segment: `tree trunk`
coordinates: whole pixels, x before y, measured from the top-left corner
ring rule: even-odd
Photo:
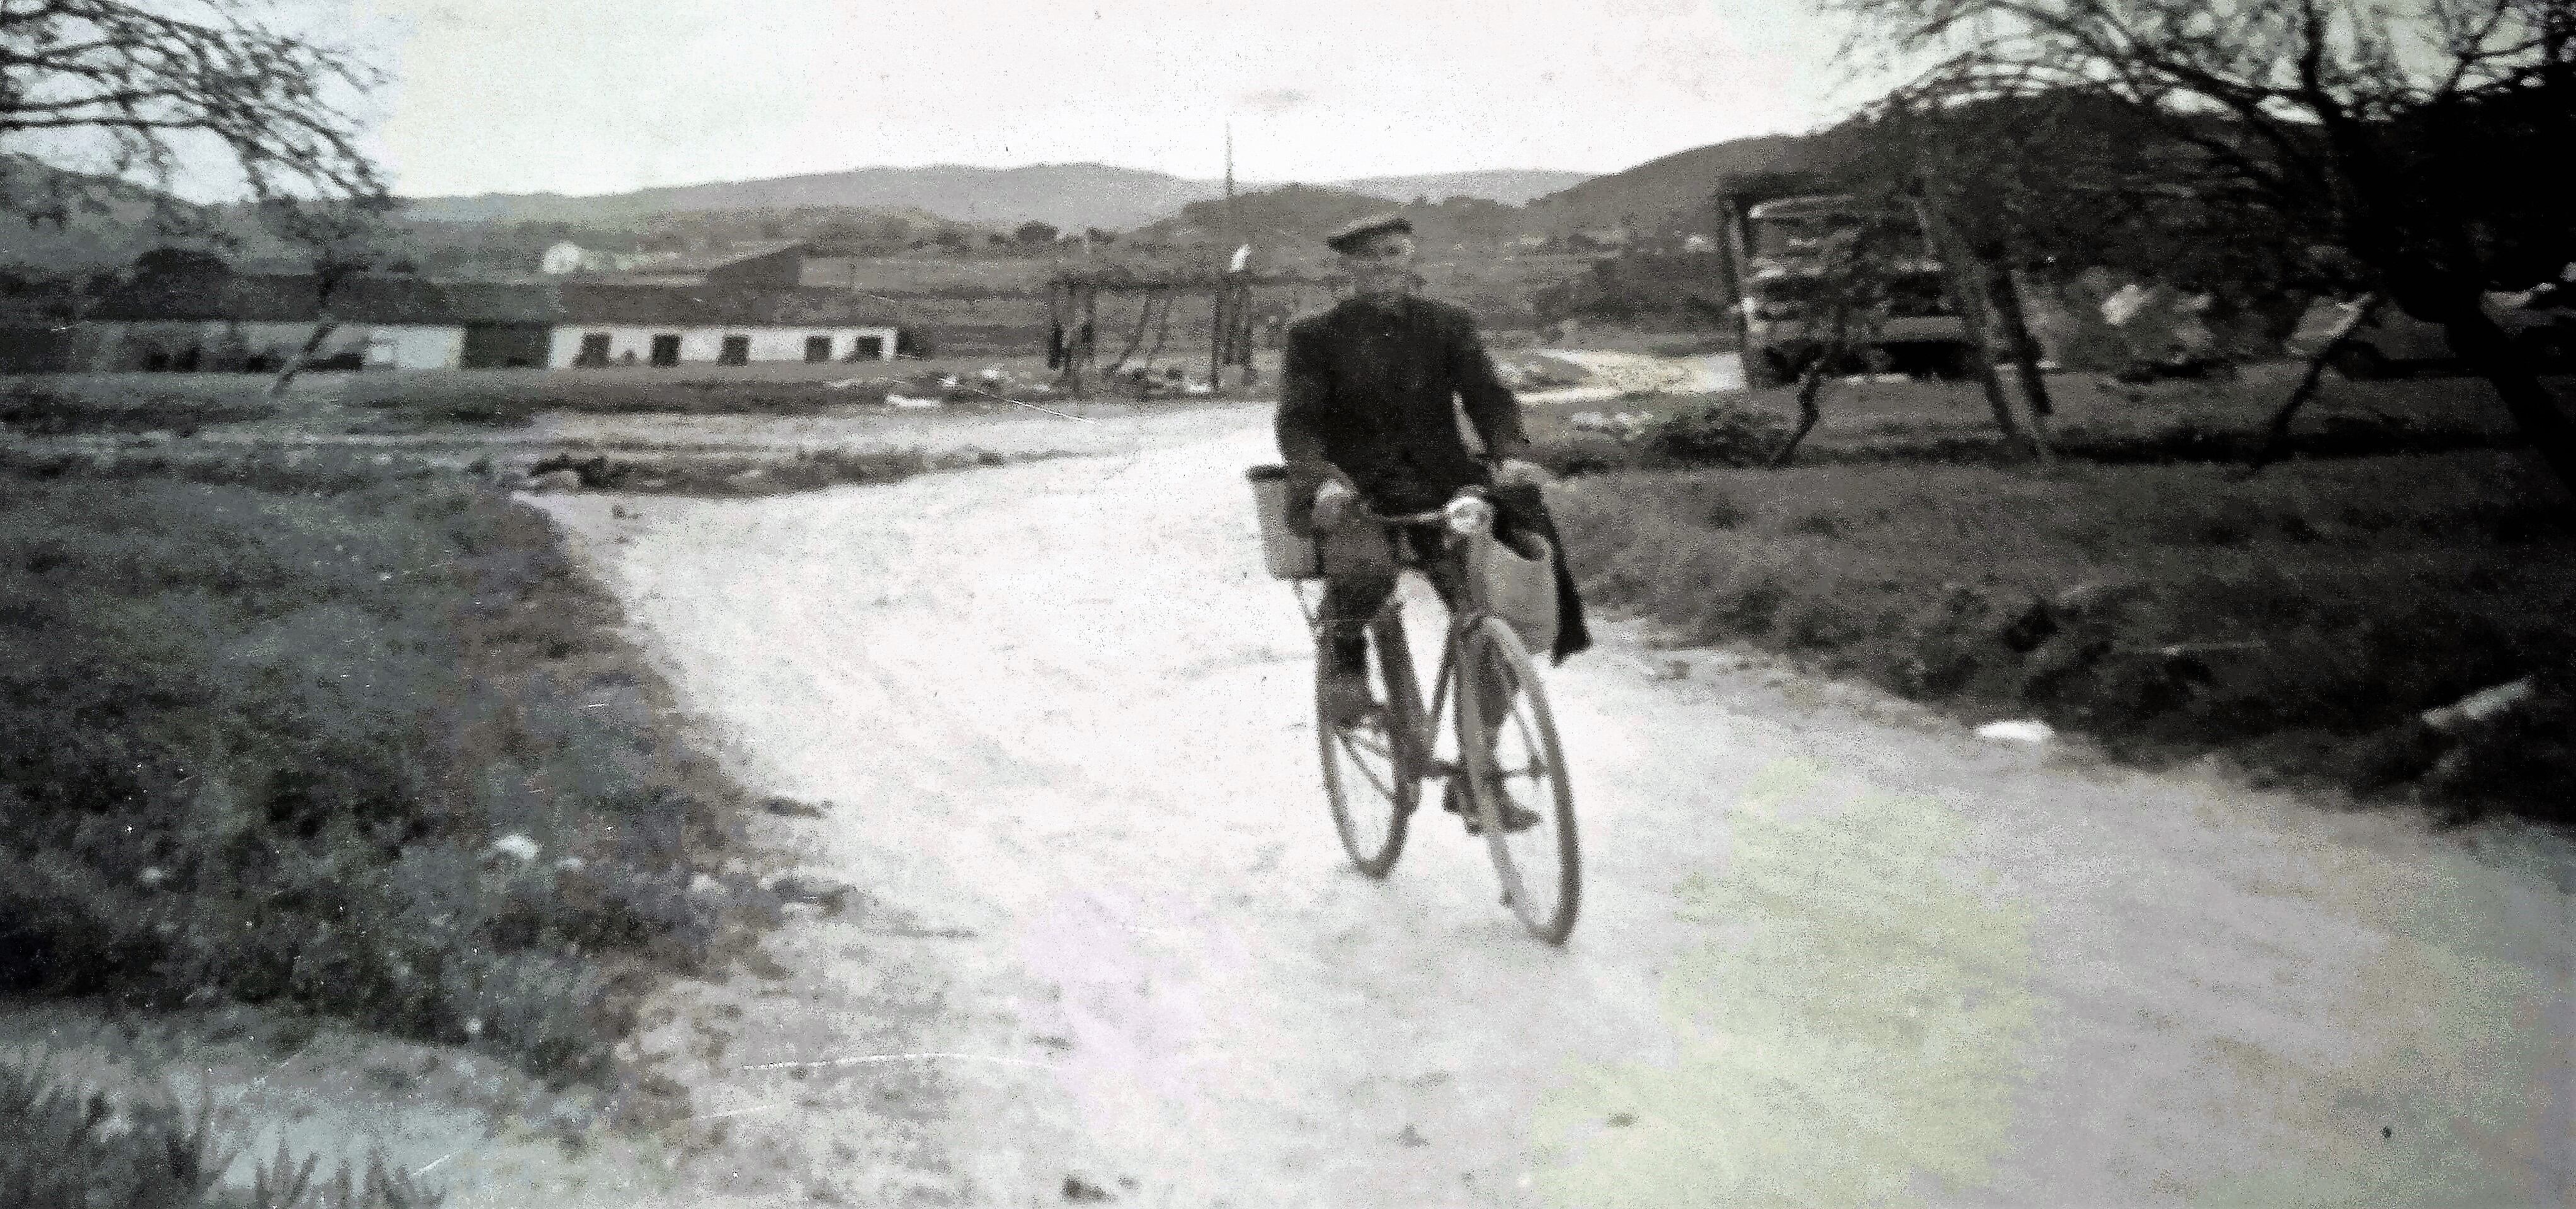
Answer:
[[[1848,352],[1851,314],[1847,305],[1838,304],[1835,308],[1830,338],[1825,347],[1818,352],[1799,379],[1796,397],[1800,411],[1800,424],[1765,468],[1778,469],[1787,465],[1804,440],[1820,421],[1821,412],[1818,399],[1832,365]]]
[[[1969,345],[1967,361],[1976,374],[1998,428],[2007,443],[2028,445],[2035,457],[2041,455],[2038,447],[2026,438],[2012,412],[1993,362],[1991,333],[1987,321],[1994,311],[1984,286],[1981,263],[1975,261],[1953,229],[1945,212],[1935,203],[1918,204],[1917,215],[1944,261],[1953,304],[1960,314]]]
[[[2247,467],[2249,474],[2260,471],[2287,454],[2293,418],[2320,385],[2322,373],[2337,351],[2343,347],[2352,333],[2369,322],[2384,303],[2384,296],[2374,293],[2360,300],[2310,358],[2302,378],[2283,404],[2269,419],[2265,441]]]
[[[2048,427],[2053,407],[2040,365],[2043,353],[2029,328],[2016,276],[2009,268],[1988,263],[1989,282],[2003,336],[2011,354],[2026,405],[2029,409],[2034,445],[2043,463],[2051,457]]]
[[[314,330],[300,349],[292,355],[269,386],[267,393],[272,397],[282,396],[316,353],[338,326],[337,321],[326,314],[318,320]]]
[[[2576,496],[2576,421],[2572,423],[2554,393],[2539,381],[2534,363],[2524,350],[2516,346],[2473,295],[2467,305],[2454,307],[2445,318],[2444,329],[2453,351],[2470,369],[2489,381],[2524,436],[2572,496]]]
[[[1211,329],[1211,345],[1209,359],[1209,386],[1212,393],[1221,389],[1227,328],[1231,321],[1227,291],[1221,281],[1212,294]]]
[[[1818,398],[1827,374],[1828,357],[1818,356],[1799,380],[1796,396],[1800,411],[1800,423],[1769,463],[1767,469],[1780,469],[1789,462],[1803,441],[1819,422],[1821,413]]]

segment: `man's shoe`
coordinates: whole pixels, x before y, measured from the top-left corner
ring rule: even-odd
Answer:
[[[1329,726],[1336,728],[1346,727],[1363,719],[1375,706],[1365,672],[1329,671],[1319,673],[1317,683],[1318,712]]]
[[[1463,779],[1453,776],[1444,787],[1443,809],[1461,816],[1468,835],[1475,836],[1484,834],[1482,813],[1470,807],[1465,798]],[[1505,833],[1516,834],[1535,828],[1543,821],[1542,817],[1510,800],[1506,794],[1499,810]]]

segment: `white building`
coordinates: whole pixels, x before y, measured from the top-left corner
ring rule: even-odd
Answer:
[[[277,367],[305,345],[327,312],[333,328],[316,351],[322,365],[353,369],[566,368],[602,366],[876,361],[894,358],[902,335],[886,302],[846,291],[800,287],[802,247],[780,243],[733,256],[708,257],[698,275],[670,280],[569,279],[533,282],[435,282],[415,277],[364,276],[340,284],[325,302],[312,276],[236,273],[216,262],[138,273],[101,297],[80,329],[71,361],[94,370],[253,370]]]
[[[751,283],[735,285],[718,281],[704,286],[567,281],[557,290],[560,302],[546,363],[560,368],[628,364],[658,365],[876,361],[894,358],[901,332],[886,304],[869,297],[838,290]]]
[[[558,369],[622,364],[671,365],[705,363],[737,365],[764,362],[835,362],[887,360],[893,358],[900,330],[893,326],[759,326],[748,324],[585,324],[575,322],[553,328],[547,364]]]
[[[326,301],[313,277],[293,274],[244,274],[216,270],[132,277],[102,297],[82,325],[78,363],[95,370],[241,371],[277,368],[305,347],[327,314],[332,326],[314,352],[315,364],[342,368],[431,369],[542,365],[555,302],[547,287],[444,284],[411,277],[363,276],[338,284]]]

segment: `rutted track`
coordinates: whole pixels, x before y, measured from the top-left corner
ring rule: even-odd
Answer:
[[[1127,1203],[1177,1206],[1946,1202],[2567,1203],[2576,943],[2565,845],[2515,830],[2435,837],[2404,816],[2334,813],[2201,780],[2124,774],[1978,743],[1909,711],[1717,656],[1674,657],[1615,638],[1552,677],[1586,832],[1585,920],[1564,952],[1533,944],[1497,905],[1481,853],[1435,812],[1388,884],[1352,874],[1333,841],[1312,763],[1306,642],[1285,587],[1261,577],[1241,468],[1269,456],[1262,411],[1131,428],[1120,452],[750,502],[574,496],[546,499],[671,669],[683,695],[761,789],[829,805],[824,818],[765,821],[764,841],[875,896],[864,910],[791,920],[773,944],[785,976],[733,995],[745,1013],[713,1056],[647,1035],[730,1136],[699,1178],[756,1202],[828,1189],[849,1203],[1056,1204],[1074,1175]]]

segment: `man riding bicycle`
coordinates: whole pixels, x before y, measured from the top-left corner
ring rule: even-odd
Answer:
[[[1332,725],[1351,721],[1370,708],[1365,627],[1394,589],[1401,559],[1420,565],[1449,609],[1459,607],[1462,569],[1434,528],[1388,531],[1368,514],[1416,513],[1440,508],[1464,489],[1484,489],[1493,495],[1507,525],[1529,533],[1549,530],[1537,490],[1544,473],[1519,457],[1526,444],[1516,397],[1499,380],[1465,309],[1416,295],[1415,242],[1409,219],[1387,214],[1350,224],[1327,238],[1351,277],[1354,293],[1327,312],[1298,321],[1289,328],[1275,429],[1280,452],[1299,491],[1311,490],[1313,528],[1327,580],[1317,628],[1317,692],[1322,714]],[[1557,574],[1565,614],[1555,654],[1559,660],[1589,645],[1561,560]],[[1457,419],[1461,407],[1485,451],[1482,459],[1469,450]]]

